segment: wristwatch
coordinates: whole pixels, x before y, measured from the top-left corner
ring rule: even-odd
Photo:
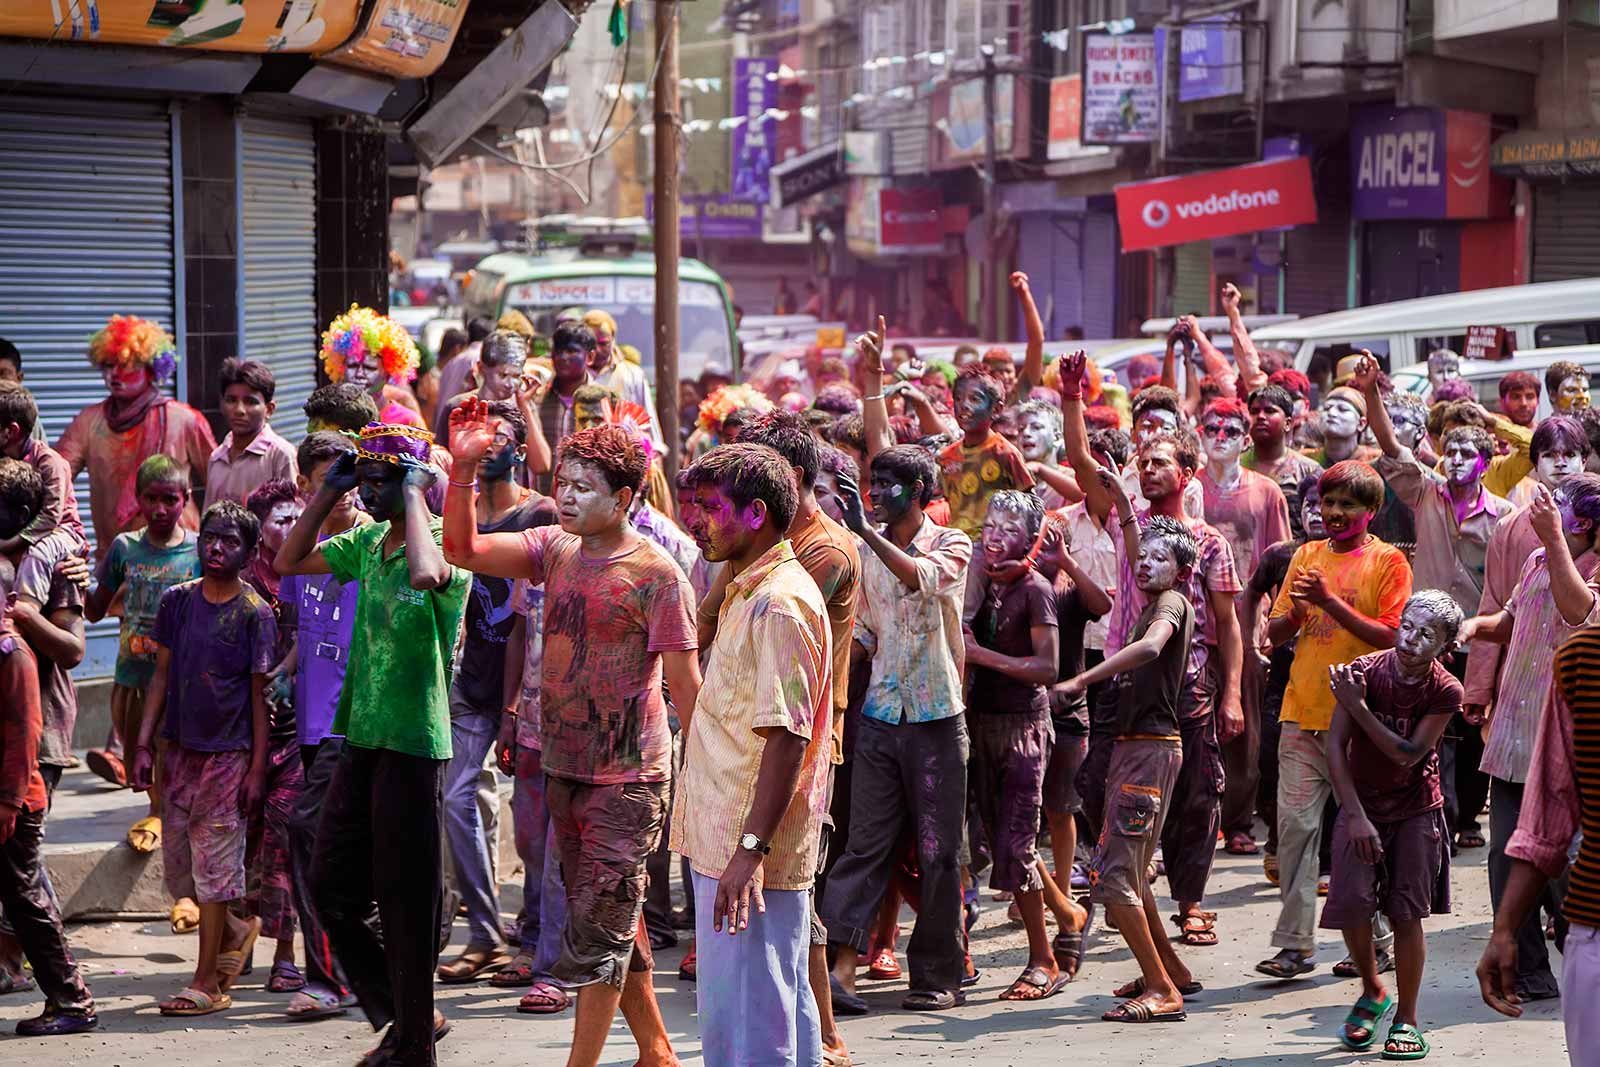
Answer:
[[[763,856],[770,854],[771,850],[771,845],[763,841],[755,835],[747,832],[742,834],[739,840],[739,844],[742,849],[759,854]]]

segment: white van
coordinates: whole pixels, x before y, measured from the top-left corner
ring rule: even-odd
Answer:
[[[1600,393],[1600,343],[1529,350],[1506,360],[1463,360],[1460,366],[1460,376],[1472,385],[1478,402],[1491,412],[1499,412],[1499,382],[1505,375],[1518,371],[1531,372],[1540,382],[1540,401],[1537,418],[1542,419],[1552,413],[1551,399],[1543,384],[1545,370],[1552,364],[1559,361],[1572,362],[1584,367],[1589,375],[1592,392]],[[1420,396],[1426,402],[1430,401],[1432,390],[1425,364],[1417,364],[1398,371],[1391,376],[1396,389]]]
[[[1600,277],[1444,294],[1309,317],[1252,332],[1258,348],[1279,351],[1310,378],[1317,396],[1330,385],[1339,358],[1364,349],[1370,349],[1390,374],[1416,363],[1425,361],[1430,351],[1444,346],[1464,355],[1469,327],[1502,327],[1513,350],[1600,343]]]

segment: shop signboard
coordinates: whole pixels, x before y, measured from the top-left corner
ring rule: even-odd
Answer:
[[[1453,219],[1484,218],[1490,216],[1490,116],[1481,113],[1427,108],[1395,108],[1384,105],[1359,109],[1351,121],[1352,214],[1358,219]]]
[[[933,254],[944,250],[943,200],[937,188],[895,188],[884,179],[873,177],[854,177],[851,182],[845,225],[847,245],[855,254],[870,257],[890,255]]]
[[[437,71],[447,57],[465,16],[468,0],[377,0],[355,38],[324,58],[341,65],[353,67],[399,79],[427,77]]]
[[[1474,325],[1467,327],[1462,355],[1466,359],[1505,359],[1514,353],[1514,336],[1503,327],[1494,325],[1482,326]]]
[[[1315,222],[1317,213],[1309,162],[1304,156],[1117,186],[1115,192],[1123,250],[1134,251]]]
[[[1154,36],[1148,33],[1111,34],[1107,33],[1088,33],[1083,35],[1084,51],[1082,141],[1086,144],[1152,143],[1158,138],[1161,111],[1161,77]]]
[[[838,185],[847,180],[846,162],[839,142],[835,141],[785,161],[771,170],[769,183],[771,187],[770,198],[775,198],[779,207],[788,207],[806,198]]]
[[[680,240],[689,241],[696,238],[761,240],[762,236],[763,205],[725,193],[709,195],[684,196],[679,199]],[[654,219],[654,197],[651,193],[646,199],[646,219]]]
[[[184,48],[247,53],[322,53],[348,40],[355,29],[361,0],[11,0],[0,4],[0,37],[30,38],[66,42]]]
[[[744,57],[735,59],[732,87],[732,115],[745,120],[733,129],[731,139],[731,192],[739,198],[765,204],[770,199],[770,174],[775,156],[776,120],[766,114],[776,108],[778,91],[776,79],[767,77],[778,73],[779,61],[772,57]]]

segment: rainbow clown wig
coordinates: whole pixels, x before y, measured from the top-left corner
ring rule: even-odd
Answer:
[[[156,323],[134,316],[112,315],[106,326],[91,336],[88,346],[88,355],[92,363],[103,369],[123,369],[143,366],[151,369],[158,384],[164,383],[174,375],[178,360],[175,342],[172,336]]]
[[[353,304],[348,311],[334,319],[322,336],[320,356],[324,370],[333,384],[344,381],[347,362],[351,359],[375,361],[384,376],[391,382],[409,382],[415,377],[420,358],[415,342],[403,327],[372,309]]]

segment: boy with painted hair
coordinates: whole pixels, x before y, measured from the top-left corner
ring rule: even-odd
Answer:
[[[1100,481],[1115,497],[1125,551],[1136,559],[1135,582],[1147,599],[1124,645],[1098,665],[1062,683],[1061,690],[1080,694],[1093,684],[1122,675],[1106,788],[1108,809],[1090,868],[1091,900],[1103,905],[1140,965],[1141,977],[1115,991],[1125,1001],[1102,1016],[1108,1022],[1184,1021],[1183,997],[1201,988],[1170,946],[1147,874],[1173,802],[1183,754],[1178,712],[1187,673],[1188,647],[1194,637],[1194,611],[1182,590],[1198,559],[1198,545],[1183,523],[1166,516],[1153,516],[1141,527],[1115,473],[1104,469]]]
[[[1029,472],[1042,484],[1037,490],[1047,511],[1052,511],[1083,498],[1071,469],[1059,465],[1063,434],[1061,413],[1058,406],[1039,400],[1029,400],[1016,408],[1018,432],[1017,443]]]
[[[1544,376],[1545,389],[1551,399],[1552,409],[1563,414],[1573,414],[1590,406],[1589,373],[1579,364],[1569,361],[1557,361],[1545,369]]]
[[[980,365],[961,370],[954,389],[955,416],[964,436],[937,455],[950,512],[951,524],[977,542],[985,523],[990,497],[1006,489],[1029,490],[1035,484],[1018,449],[995,430],[993,425],[1004,397],[1004,385]]]
[[[1038,537],[1045,513],[1035,495],[1008,489],[991,495],[976,558],[968,573],[964,636],[972,751],[969,773],[992,856],[991,888],[1014,894],[1029,936],[1029,960],[1022,974],[1001,997],[1007,1000],[1036,1000],[1058,993],[1068,980],[1054,958],[1045,923],[1046,894],[1057,895],[1036,849],[1044,777],[1052,736],[1047,687],[1056,681],[1059,654],[1057,608],[1051,583],[1033,568],[1024,569],[1019,577],[1009,578],[1007,565],[1025,559]]]
[[[227,991],[248,961],[262,924],[259,918],[244,921],[229,911],[246,897],[247,824],[264,798],[268,749],[266,676],[273,666],[277,632],[271,609],[240,576],[255,551],[260,531],[256,517],[233,501],[222,501],[209,507],[202,519],[199,547],[203,577],[173,586],[163,594],[155,626],[156,666],[128,771],[134,789],[148,789],[153,783],[157,723],[163,738],[165,828],[164,857],[167,890],[174,898],[198,901],[200,945],[194,976],[188,986],[159,1004],[162,1015],[195,1016],[226,1010],[232,1003]]]
[[[1352,1051],[1370,1048],[1393,1001],[1380,978],[1373,944],[1372,915],[1381,911],[1394,925],[1398,1007],[1384,1044],[1385,1059],[1421,1059],[1430,1049],[1418,1026],[1417,1003],[1426,955],[1422,918],[1450,912],[1448,829],[1444,821],[1438,747],[1452,715],[1459,711],[1463,689],[1439,660],[1453,648],[1463,618],[1459,605],[1443,590],[1423,590],[1409,597],[1403,610],[1395,646],[1328,669],[1336,706],[1329,739],[1329,768],[1341,806],[1334,828],[1332,879],[1320,926],[1342,931],[1364,989],[1341,1029],[1340,1042]]]

